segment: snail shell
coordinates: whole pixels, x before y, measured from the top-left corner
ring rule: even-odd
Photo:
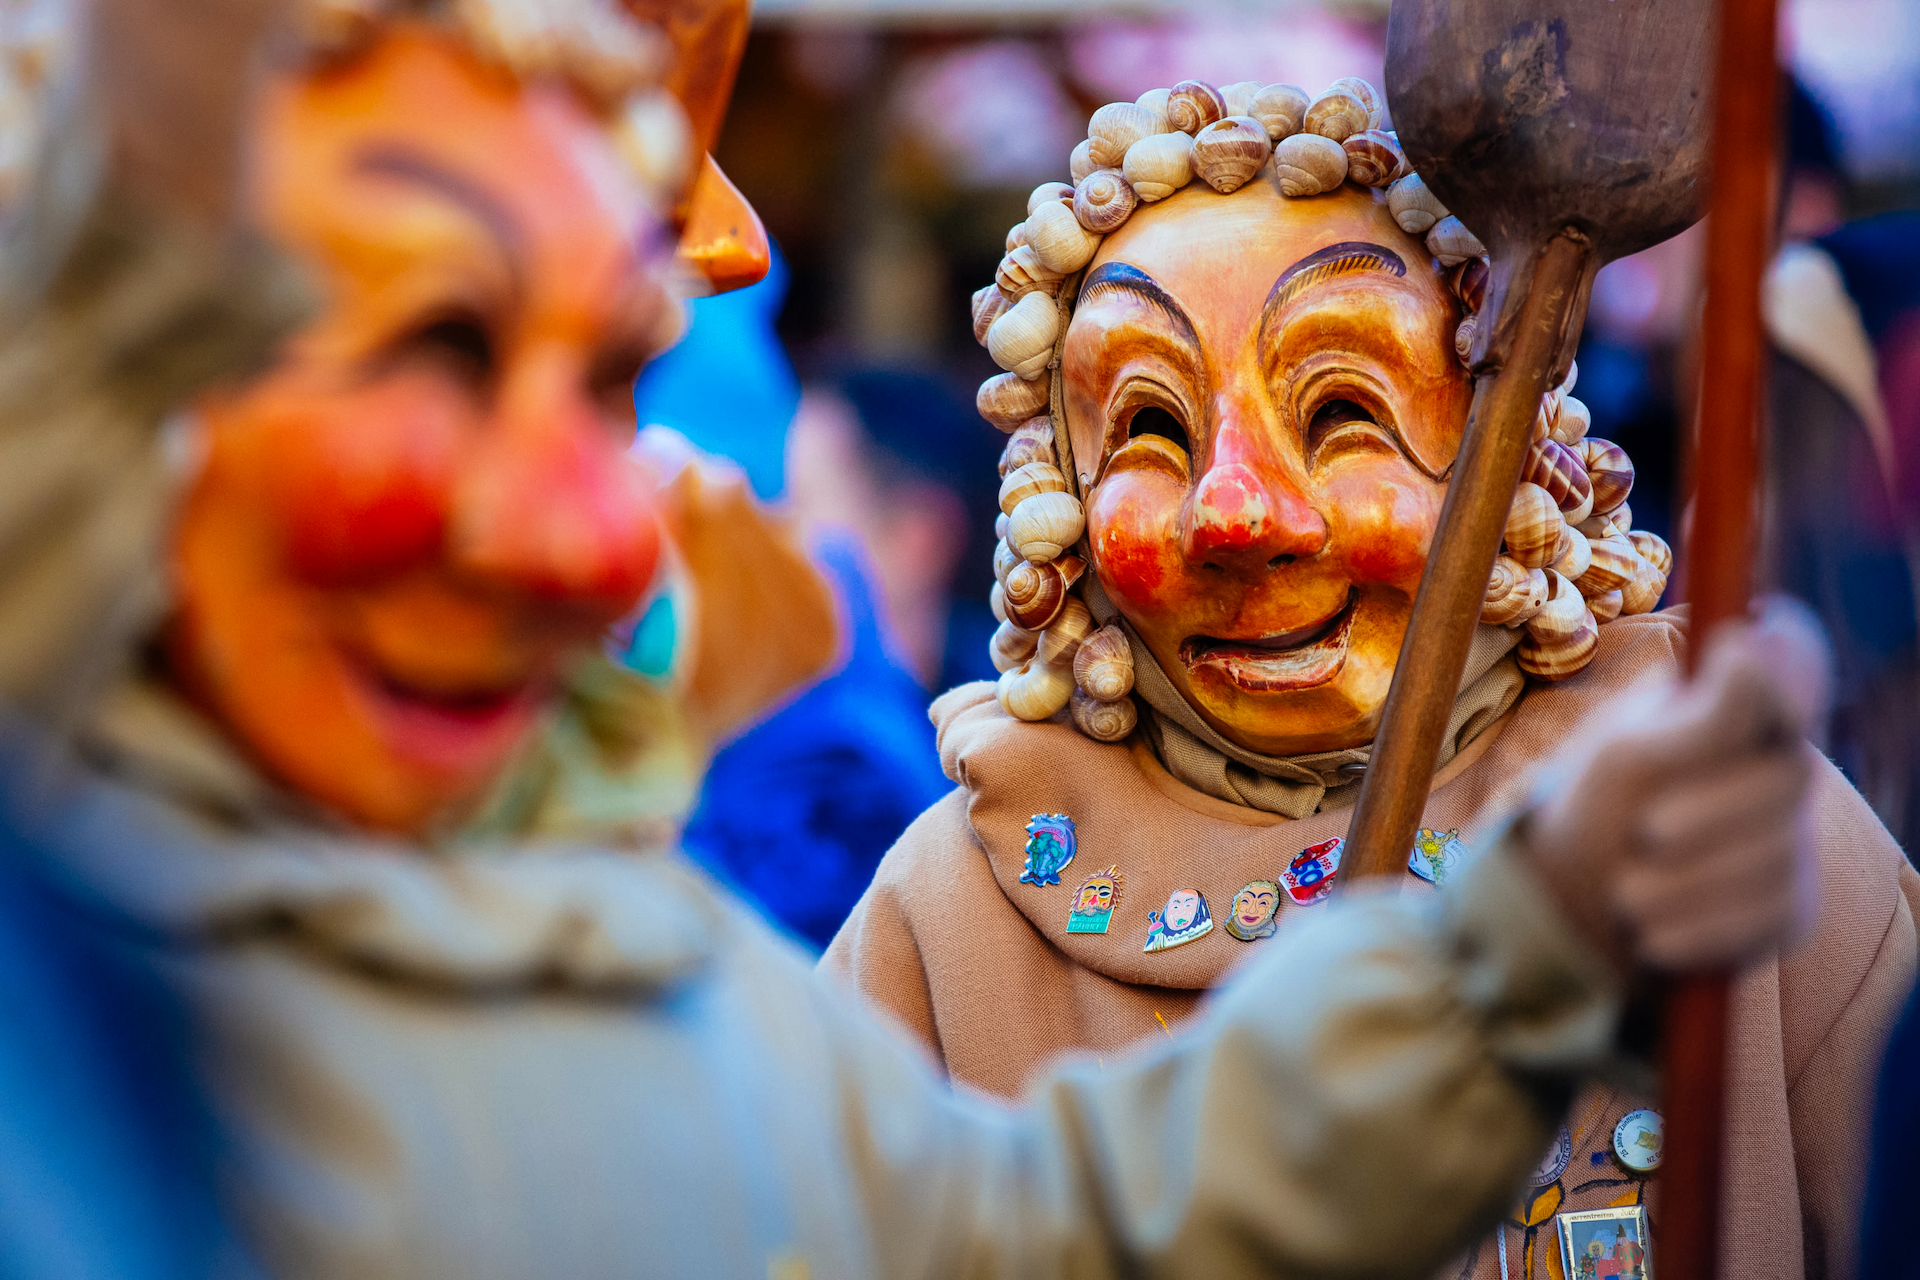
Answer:
[[[1012,374],[1002,374],[984,381],[976,394],[976,409],[984,419],[1001,430],[1010,432],[1033,417],[1046,411],[1049,405],[1050,389],[1048,383],[1027,381]]]
[[[1524,480],[1540,486],[1550,494],[1569,523],[1577,523],[1586,518],[1592,508],[1593,494],[1587,471],[1573,451],[1550,438],[1536,442],[1529,447],[1522,475]]]
[[[1592,658],[1598,643],[1597,625],[1581,596],[1567,581],[1556,573],[1549,572],[1550,592],[1547,602],[1526,624],[1527,635],[1519,647],[1517,657],[1522,670],[1539,678],[1550,680],[1564,679],[1584,668]]]
[[[1405,157],[1395,137],[1381,130],[1370,129],[1348,136],[1342,144],[1348,155],[1348,178],[1360,185],[1377,188],[1387,186],[1401,176],[1407,166]]]
[[[1022,378],[1037,379],[1046,371],[1060,327],[1059,311],[1052,297],[1044,293],[1035,292],[1024,295],[993,322],[989,329],[987,347],[996,364]]]
[[[1358,99],[1368,111],[1368,123],[1363,127],[1377,130],[1382,122],[1383,104],[1377,92],[1372,84],[1361,77],[1342,77],[1329,85],[1325,93],[1346,92]]]
[[[1164,121],[1168,113],[1171,90],[1166,88],[1157,88],[1146,91],[1136,99],[1136,104],[1150,111]]]
[[[1184,80],[1175,85],[1169,92],[1165,118],[1172,129],[1194,135],[1227,115],[1224,99],[1218,90],[1212,86],[1197,80]]]
[[[1464,365],[1470,365],[1472,348],[1477,334],[1479,315],[1475,313],[1466,316],[1457,327],[1454,338],[1454,350],[1459,361]]]
[[[1040,415],[1028,420],[1013,430],[1000,458],[999,471],[1003,477],[1034,462],[1054,463],[1055,458],[1055,441],[1053,425],[1050,416]],[[998,530],[999,536],[1004,536],[1004,530]],[[1008,518],[1003,510],[1002,519]]]
[[[1005,623],[1007,619],[1004,587],[996,580],[990,589],[989,599],[990,611],[998,623]]]
[[[1008,622],[1022,630],[1038,632],[1047,627],[1059,617],[1068,597],[1069,582],[1057,563],[1038,564],[1022,561],[1009,570],[1003,583]]]
[[[1142,139],[1164,133],[1168,124],[1164,117],[1138,104],[1122,102],[1105,105],[1094,112],[1088,125],[1089,158],[1096,167],[1118,167],[1130,148]]]
[[[971,306],[973,333],[977,341],[984,346],[988,329],[992,323],[1009,305],[1010,301],[997,285],[989,285],[973,293]]]
[[[1657,534],[1642,530],[1635,530],[1626,535],[1639,556],[1654,567],[1663,577],[1671,573],[1672,553],[1667,543]]]
[[[1556,388],[1547,392],[1542,395],[1541,403],[1531,427],[1530,439],[1533,443],[1538,444],[1551,438],[1553,424],[1559,411],[1561,396]]]
[[[1487,252],[1483,244],[1454,216],[1448,215],[1434,224],[1427,232],[1426,245],[1443,266],[1450,267],[1468,259],[1481,256]]]
[[[1614,443],[1603,439],[1588,437],[1580,439],[1573,448],[1588,473],[1593,488],[1595,513],[1605,514],[1615,511],[1625,502],[1631,491],[1635,475],[1633,464],[1624,450]]]
[[[998,539],[1004,541],[1010,526],[1010,517],[1004,513],[1000,513],[995,517],[994,526],[994,536]]]
[[[1564,394],[1569,394],[1573,391],[1577,378],[1577,361],[1570,360],[1567,374],[1561,383],[1559,389]]]
[[[1072,717],[1076,727],[1085,735],[1098,741],[1110,743],[1122,740],[1132,732],[1137,723],[1137,710],[1131,700],[1103,701],[1089,697],[1082,689],[1076,689],[1071,696],[1070,704]]]
[[[1608,622],[1619,616],[1623,607],[1623,593],[1619,588],[1587,598],[1589,609],[1597,624]]]
[[[1276,144],[1273,159],[1275,172],[1284,195],[1294,199],[1337,189],[1345,179],[1347,170],[1347,153],[1338,143],[1316,133],[1297,133]]]
[[[1004,242],[1004,252],[1009,253],[1028,242],[1026,225],[1023,221],[1010,228]]]
[[[1449,284],[1456,297],[1471,311],[1479,311],[1484,301],[1486,285],[1490,275],[1490,266],[1488,260],[1482,256],[1464,260],[1449,273]]]
[[[1070,155],[1069,166],[1070,175],[1075,185],[1084,180],[1086,176],[1101,167],[1093,162],[1091,157],[1092,139],[1084,139],[1074,147]]]
[[[1530,482],[1522,482],[1518,488],[1506,524],[1504,538],[1510,557],[1526,568],[1545,568],[1556,558],[1561,534],[1566,527],[1555,500],[1543,487]]]
[[[1591,425],[1591,414],[1585,403],[1563,392],[1559,410],[1551,430],[1553,438],[1563,444],[1574,447],[1584,438]],[[1596,506],[1599,501],[1596,495]]]
[[[1303,119],[1303,127],[1306,132],[1327,138],[1337,143],[1344,142],[1348,137],[1372,127],[1374,118],[1362,99],[1343,89],[1330,89],[1322,94],[1309,105]]]
[[[1109,625],[1086,637],[1075,654],[1074,673],[1077,685],[1091,697],[1103,701],[1115,701],[1125,697],[1134,685],[1134,668],[1130,645],[1118,625]]]
[[[1570,526],[1565,531],[1562,549],[1550,567],[1570,582],[1577,582],[1589,569],[1592,559],[1591,546],[1588,539]]]
[[[1626,536],[1614,533],[1590,539],[1590,565],[1586,572],[1578,577],[1575,584],[1582,594],[1590,597],[1621,589],[1632,579],[1643,559]]]
[[[1538,611],[1547,598],[1548,582],[1544,570],[1526,568],[1510,557],[1502,555],[1496,559],[1487,587],[1481,617],[1482,622],[1494,625],[1514,625],[1525,621]]]
[[[1001,705],[1009,714],[1024,721],[1034,722],[1048,719],[1067,705],[1074,687],[1070,669],[1050,666],[1035,659],[1030,659],[1019,668],[1002,673],[995,693]]]
[[[1267,131],[1270,140],[1276,143],[1299,132],[1311,100],[1304,90],[1290,84],[1277,83],[1266,85],[1254,95],[1250,106],[1245,113],[1259,121]]]
[[[1078,540],[1084,529],[1084,515],[1080,502],[1068,493],[1042,493],[1026,498],[1011,513],[1008,542],[1017,553],[1029,561],[1046,562],[1058,557]]]
[[[1055,618],[1041,635],[1037,651],[1041,661],[1051,665],[1062,665],[1071,670],[1073,660],[1083,641],[1094,628],[1090,612],[1080,599],[1069,596]]]
[[[1142,139],[1129,148],[1121,163],[1123,175],[1141,201],[1154,201],[1164,198],[1185,185],[1192,179],[1192,138],[1181,132],[1156,134]]]
[[[996,581],[1004,588],[1008,575],[1020,565],[1026,563],[1013,549],[1004,536],[996,546],[993,564]]]
[[[1192,163],[1197,175],[1217,191],[1227,194],[1237,190],[1255,175],[1272,154],[1272,145],[1262,125],[1252,117],[1230,116],[1205,126],[1194,138]]]
[[[1636,615],[1653,611],[1666,587],[1667,575],[1651,562],[1642,559],[1633,578],[1622,589],[1622,614]]]
[[[1624,502],[1607,514],[1617,532],[1630,533],[1632,529],[1632,511],[1630,505]]]
[[[1057,201],[1041,204],[1025,222],[1027,240],[1041,264],[1050,270],[1064,274],[1079,270],[1091,260],[1102,238],[1084,228],[1070,205]]]
[[[1061,471],[1049,460],[1029,462],[1006,475],[999,488],[999,504],[1001,511],[1010,517],[1013,510],[1023,499],[1038,493],[1067,492],[1066,479]]]
[[[1062,275],[1046,267],[1039,260],[1031,246],[1022,244],[1009,251],[1002,259],[996,272],[995,283],[1010,300],[1017,301],[1031,293],[1040,292],[1050,297],[1058,292]]]
[[[1530,635],[1517,647],[1516,656],[1520,668],[1529,675],[1548,681],[1556,681],[1568,678],[1582,670],[1590,663],[1598,647],[1597,623],[1591,614],[1583,609],[1583,625],[1573,636],[1561,641],[1539,641]]]
[[[1263,86],[1257,81],[1244,81],[1222,86],[1218,90],[1225,107],[1225,116],[1251,116],[1254,98]]]
[[[1001,624],[994,633],[989,645],[990,657],[997,671],[1004,673],[1016,669],[1028,661],[1036,652],[1039,638],[1037,634],[1022,630],[1003,619]]]
[[[1389,211],[1400,227],[1410,235],[1422,236],[1436,224],[1450,215],[1417,173],[1410,173],[1391,184],[1387,196]]]
[[[1075,189],[1074,214],[1084,229],[1102,236],[1122,226],[1138,204],[1138,197],[1119,169],[1099,169],[1084,177]]]
[[[1074,189],[1070,184],[1055,182],[1040,183],[1030,194],[1026,206],[1029,217],[1042,205],[1056,203],[1071,203],[1074,196]]]

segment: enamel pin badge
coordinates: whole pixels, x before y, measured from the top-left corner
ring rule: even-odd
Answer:
[[[1466,856],[1466,849],[1456,828],[1444,832],[1423,828],[1417,832],[1407,868],[1419,878],[1437,885],[1443,883],[1448,875],[1452,873]]]
[[[1255,880],[1242,887],[1234,896],[1225,928],[1227,933],[1238,940],[1249,942],[1270,936],[1277,931],[1276,914],[1279,906],[1280,890],[1276,882],[1268,880]]]
[[[1293,901],[1301,906],[1319,902],[1329,896],[1339,867],[1344,845],[1343,837],[1335,837],[1303,849],[1281,874],[1280,881]]]
[[[1162,911],[1148,913],[1149,929],[1143,952],[1150,953],[1174,948],[1203,937],[1213,929],[1213,921],[1203,895],[1195,889],[1176,889],[1169,897]]]
[[[1073,820],[1065,814],[1043,814],[1035,814],[1025,828],[1028,836],[1025,846],[1025,867],[1018,881],[1039,886],[1060,884],[1060,874],[1072,861],[1077,850],[1077,839]]]
[[[1078,887],[1067,923],[1067,934],[1104,934],[1108,931],[1112,915],[1122,895],[1123,883],[1116,865],[1088,876]]]

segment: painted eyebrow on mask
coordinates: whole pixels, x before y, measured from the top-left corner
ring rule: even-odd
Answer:
[[[1368,242],[1340,242],[1320,249],[1302,258],[1286,270],[1274,284],[1262,309],[1260,328],[1263,334],[1283,307],[1300,293],[1316,284],[1341,275],[1359,272],[1380,271],[1399,277],[1407,275],[1406,263],[1391,249]]]
[[[1132,294],[1159,311],[1178,329],[1189,344],[1196,347],[1200,345],[1196,331],[1190,319],[1175,299],[1147,274],[1125,263],[1109,262],[1096,269],[1085,278],[1076,306],[1086,306],[1103,292],[1118,291]]]
[[[517,289],[521,281],[521,262],[524,245],[520,227],[508,210],[488,192],[470,180],[403,146],[374,144],[356,151],[351,168],[353,172],[403,181],[426,188],[464,209],[486,228],[505,253]]]

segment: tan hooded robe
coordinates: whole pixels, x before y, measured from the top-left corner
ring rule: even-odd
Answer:
[[[1074,1050],[1108,1054],[1177,1026],[1231,967],[1266,944],[1238,942],[1223,927],[1234,892],[1253,879],[1273,879],[1301,849],[1346,831],[1350,808],[1289,820],[1204,795],[1171,778],[1139,740],[1103,746],[1064,723],[1021,724],[1001,711],[988,684],[954,689],[933,706],[944,768],[959,786],[904,833],[823,960],[911,1029],[957,1080],[998,1095],[1017,1096],[1055,1056]],[[1848,1274],[1873,1075],[1883,1037],[1914,977],[1920,879],[1861,797],[1822,760],[1811,801],[1821,869],[1822,910],[1817,930],[1785,958],[1756,966],[1736,984],[1731,1053],[1726,1274],[1761,1280]],[[1677,673],[1686,643],[1682,623],[1669,613],[1619,619],[1602,627],[1600,653],[1587,671],[1561,684],[1537,687],[1441,772],[1423,820],[1430,829],[1463,829],[1518,802],[1532,765],[1570,736],[1586,715],[1638,681]],[[1613,1160],[1612,1134],[1619,1119],[1654,1100],[1596,1087],[1576,1099],[1568,1119],[1573,1151],[1565,1172],[1528,1197],[1505,1232],[1509,1276],[1559,1276],[1553,1213],[1641,1201],[1648,1186]],[[1075,822],[1079,850],[1056,888],[1020,884],[1026,824],[1035,813],[1067,813]],[[1199,889],[1217,921],[1211,934],[1172,950],[1143,954],[1148,916],[1177,888]],[[1125,883],[1107,935],[1065,933],[1076,884],[1116,863]],[[1461,1274],[1501,1275],[1497,1240],[1462,1259]],[[1292,916],[1318,908],[1286,906],[1281,933]]]

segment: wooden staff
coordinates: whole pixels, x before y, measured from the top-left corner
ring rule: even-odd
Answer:
[[[1696,664],[1714,627],[1746,614],[1751,589],[1759,445],[1760,399],[1767,351],[1761,312],[1761,279],[1770,252],[1772,197],[1769,171],[1775,157],[1777,72],[1775,62],[1776,0],[1722,0],[1715,84],[1711,219],[1708,230],[1699,425],[1691,459],[1692,521],[1684,542],[1691,613],[1690,665]],[[1710,1280],[1718,1274],[1729,982],[1726,974],[1680,979],[1670,989],[1665,1008],[1663,1116],[1666,1134],[1658,1204],[1661,1222],[1655,1250],[1661,1280]]]

